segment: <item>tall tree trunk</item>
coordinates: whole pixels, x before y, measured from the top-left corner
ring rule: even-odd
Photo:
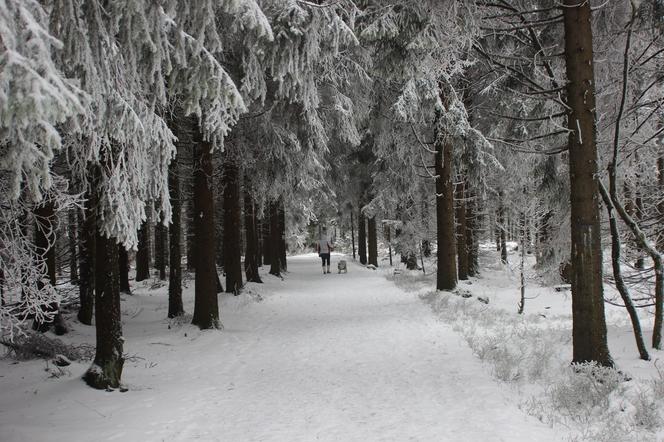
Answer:
[[[182,274],[181,251],[181,195],[179,179],[179,160],[180,154],[178,153],[169,166],[168,179],[169,196],[172,212],[171,223],[169,227],[169,287],[168,292],[169,300],[168,317],[172,318],[183,315],[184,311],[182,295]],[[184,131],[177,130],[178,142],[177,143],[178,152],[183,151],[186,147],[185,143],[191,143],[191,137],[187,137]],[[180,127],[175,123],[177,129]]]
[[[219,314],[217,294],[218,280],[215,259],[215,245],[216,247],[214,212],[213,173],[211,149],[211,143],[202,140],[198,132],[194,139],[194,215],[195,243],[195,303],[192,324],[197,325],[200,329],[219,328]]]
[[[122,244],[118,244],[118,256],[119,276],[120,292],[122,293],[131,294],[129,282],[129,261],[128,252]]]
[[[389,261],[390,267],[393,266],[392,252],[391,235],[391,228],[389,224],[385,226],[385,237],[387,244],[388,242],[388,247]]]
[[[368,263],[377,267],[378,266],[377,251],[377,241],[376,222],[375,217],[370,217],[372,218],[368,218]]]
[[[463,179],[461,182],[455,185],[456,213],[456,232],[457,247],[458,269],[458,276],[459,280],[467,280],[469,272],[469,262],[468,247],[469,239],[467,235],[468,231],[467,220],[465,187]]]
[[[82,324],[91,325],[94,311],[95,266],[96,250],[95,245],[97,225],[96,222],[96,195],[90,191],[86,191],[86,198],[83,214],[79,214],[80,235],[79,248],[80,282],[79,287],[79,292],[80,306],[77,317]]]
[[[192,192],[189,200],[187,204],[186,241],[187,272],[195,272],[196,253],[195,250],[196,245],[195,234],[195,210],[193,201],[195,197]]]
[[[244,203],[244,223],[246,240],[245,257],[245,275],[248,282],[262,283],[258,270],[260,259],[258,239],[258,231],[255,213],[254,203],[249,186],[249,179],[245,176]]]
[[[437,290],[453,290],[457,284],[456,248],[454,210],[453,183],[453,147],[450,141],[437,133],[435,147],[435,172],[437,177],[435,181],[436,199],[437,245]],[[448,107],[448,100],[441,87],[440,93],[444,106]]]
[[[243,285],[241,257],[242,253],[241,240],[241,214],[239,172],[238,166],[234,164],[234,160],[227,153],[224,158],[222,179],[224,184],[223,199],[223,226],[224,268],[226,276],[226,292],[238,295]]]
[[[136,255],[136,273],[135,280],[139,282],[150,278],[150,220],[149,209],[148,211],[147,219],[142,224],[138,232],[138,249]]]
[[[279,246],[279,254],[281,270],[283,271],[287,271],[287,253],[286,234],[285,211],[285,204],[283,198],[280,198],[278,210],[279,220],[279,231],[280,235]]]
[[[508,262],[506,239],[506,228],[505,217],[504,196],[502,191],[499,191],[499,197],[498,220],[499,236],[501,263],[505,264],[509,263]]]
[[[353,256],[353,260],[356,260],[356,254],[355,235],[355,231],[353,215],[353,211],[352,206],[350,212],[351,230],[352,248]]]
[[[163,225],[164,218],[162,213],[158,213],[154,231],[155,249],[155,267],[159,272],[159,280],[166,280],[166,226]]]
[[[361,264],[366,265],[367,263],[367,248],[365,218],[360,209],[358,216],[358,251],[359,259]]]
[[[46,268],[46,280],[39,283],[42,288],[49,284],[55,289],[56,283],[56,235],[55,228],[56,224],[55,209],[54,203],[48,200],[37,207],[34,212],[35,218],[35,225],[34,240],[35,250],[39,260],[45,260]],[[67,328],[56,301],[45,305],[40,306],[43,311],[51,315],[50,319],[42,320],[37,316],[33,324],[33,329],[42,332],[47,332],[51,325],[54,325],[56,334],[61,335],[67,333]]]
[[[116,388],[120,386],[122,372],[124,361],[119,284],[118,249],[115,238],[109,238],[101,234],[97,228],[95,242],[96,253],[95,266],[95,312],[96,334],[96,353],[93,363],[85,374],[83,378],[88,385],[96,389]],[[101,166],[95,166],[93,192],[99,192],[98,184],[101,176]],[[96,219],[100,219],[99,211],[102,209],[97,205]],[[100,201],[97,193],[96,201]]]
[[[278,205],[278,201],[271,201],[269,204],[270,230],[270,236],[269,243],[271,268],[269,273],[276,276],[281,276],[281,262],[279,250],[280,249],[279,244],[281,240],[281,235],[279,223]]]
[[[659,201],[657,205],[658,218],[660,229],[657,241],[657,248],[660,252],[664,252],[664,149],[660,140],[659,148],[661,153],[657,160],[657,172],[659,192]]]
[[[593,361],[606,366],[614,366],[608,349],[603,294],[601,234],[598,201],[598,170],[597,161],[593,48],[591,11],[590,2],[578,0],[564,0],[565,58],[568,81],[567,92],[569,143],[569,160],[571,211],[572,310],[573,316],[573,362],[580,363]]]
[[[262,228],[261,232],[262,240],[263,264],[266,265],[271,265],[272,261],[271,244],[271,236],[270,232],[271,224],[271,207],[268,203],[268,206],[264,210],[263,220],[261,224]]]
[[[471,187],[467,185],[466,230],[468,257],[468,276],[477,276],[479,273],[479,246],[480,224],[477,196]]]
[[[79,281],[78,270],[77,247],[78,241],[78,235],[77,228],[78,226],[76,213],[76,209],[70,209],[68,213],[68,233],[69,255],[70,283],[78,285]]]

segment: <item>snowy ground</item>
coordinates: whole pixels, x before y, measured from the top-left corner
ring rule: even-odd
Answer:
[[[252,284],[241,297],[221,296],[221,316],[225,330],[201,332],[184,322],[168,324],[165,289],[136,284],[133,296],[123,297],[126,362],[123,378],[129,389],[127,393],[94,391],[79,380],[87,365],[75,363],[62,373],[44,361],[13,362],[7,359],[0,360],[0,439],[4,442],[53,440],[204,441],[414,440],[431,441],[540,441],[564,439],[565,431],[545,425],[521,409],[519,391],[496,380],[487,366],[474,356],[463,336],[448,323],[442,322],[416,291],[404,291],[379,273],[350,263],[348,274],[320,274],[318,258],[312,254],[289,258],[289,272],[283,281],[265,274],[263,285]],[[75,330],[66,339],[75,342],[93,342],[94,329],[73,322]],[[192,313],[192,282],[185,292],[187,312]]]

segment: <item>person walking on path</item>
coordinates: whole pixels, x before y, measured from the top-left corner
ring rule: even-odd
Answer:
[[[325,233],[321,237],[316,246],[319,256],[322,260],[322,266],[323,274],[330,273],[330,254],[333,249]]]

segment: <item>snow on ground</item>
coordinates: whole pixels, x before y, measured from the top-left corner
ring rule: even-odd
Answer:
[[[220,295],[223,331],[199,331],[188,324],[188,318],[178,324],[167,321],[166,287],[151,290],[148,284],[134,286],[134,296],[122,296],[127,356],[123,378],[129,389],[127,393],[95,391],[79,380],[88,365],[75,363],[63,374],[45,362],[0,360],[0,439],[4,442],[54,440],[82,441],[95,440],[150,441],[307,441],[311,440],[524,441],[561,440],[564,436],[519,409],[517,392],[493,379],[490,372],[473,354],[461,335],[437,318],[416,292],[403,291],[381,273],[350,263],[348,274],[321,274],[317,256],[310,254],[289,258],[289,272],[283,280],[265,274],[263,285],[251,284],[242,296]],[[93,342],[94,329],[73,322],[75,330],[66,338],[74,342]],[[193,312],[192,281],[184,292],[187,312]]]

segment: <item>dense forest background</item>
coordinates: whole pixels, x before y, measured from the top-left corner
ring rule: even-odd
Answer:
[[[507,241],[517,241],[521,255],[534,254],[537,269],[549,284],[570,283],[573,302],[573,362],[613,366],[606,339],[604,282],[616,287],[621,298],[607,301],[624,305],[630,317],[640,358],[649,360],[649,348],[661,349],[664,308],[663,232],[664,210],[663,90],[662,81],[664,6],[660,1],[522,1],[242,0],[206,1],[0,0],[0,326],[4,345],[13,346],[32,331],[68,332],[59,307],[64,301],[78,303],[78,322],[96,327],[96,354],[84,381],[96,388],[119,387],[124,362],[120,293],[131,291],[130,280],[168,280],[169,318],[183,315],[182,271],[195,273],[194,324],[203,329],[220,327],[217,292],[240,293],[246,281],[261,282],[258,267],[268,265],[272,276],[287,271],[287,254],[310,248],[324,225],[363,264],[379,266],[379,249],[394,252],[409,269],[417,269],[426,257],[435,256],[437,290],[454,290],[459,281],[482,273],[478,258],[480,242],[493,242],[507,262]],[[642,333],[638,309],[650,311],[655,319],[651,337]],[[76,293],[58,289],[71,282]]]

